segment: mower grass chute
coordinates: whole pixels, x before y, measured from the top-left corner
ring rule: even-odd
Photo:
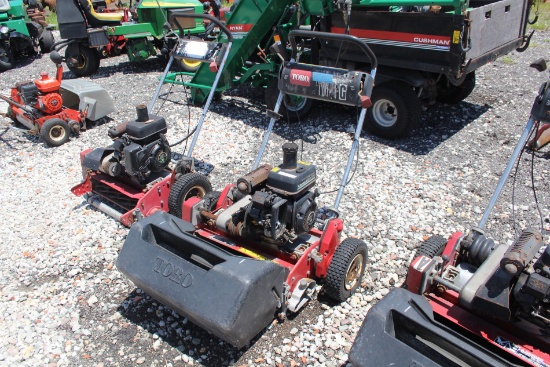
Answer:
[[[212,70],[217,73],[216,83],[224,67],[226,58],[232,43],[232,35],[218,19],[208,15],[183,12],[171,12],[170,23],[176,25],[182,35],[186,23],[195,24],[195,18],[206,19],[216,24],[227,35],[229,42],[225,44],[200,40],[180,38],[172,53],[149,106],[141,104],[136,107],[136,119],[122,123],[110,129],[109,136],[114,140],[111,146],[103,148],[89,149],[81,153],[84,181],[70,190],[77,196],[85,195],[89,204],[118,220],[127,226],[158,211],[170,212],[179,217],[181,216],[183,203],[188,199],[195,196],[202,197],[212,189],[209,181],[204,175],[194,172],[194,161],[192,154],[215,91],[213,87],[194,130],[184,140],[194,136],[185,156],[174,165],[171,161],[173,144],[168,143],[165,135],[169,126],[163,117],[150,113],[157,99],[168,72],[175,58],[186,58],[211,65]]]
[[[293,31],[289,35],[294,52],[291,60],[285,63],[280,82],[281,89],[275,111],[269,113],[271,120],[252,171],[239,178],[220,192],[212,192],[202,197],[192,197],[183,203],[181,220],[166,213],[157,213],[132,226],[117,261],[118,269],[141,288],[196,324],[238,348],[244,347],[276,317],[285,318],[287,311],[296,313],[315,295],[317,281],[323,280],[326,294],[339,302],[345,301],[360,287],[367,260],[367,246],[362,240],[351,238],[340,240],[345,225],[337,210],[357,147],[376,70],[376,59],[365,44],[356,38],[346,35],[327,35],[319,32]],[[319,210],[316,200],[320,193],[315,187],[317,178],[315,165],[297,159],[298,144],[284,143],[282,163],[276,167],[258,164],[266,145],[285,91],[292,90],[293,94],[339,102],[333,95],[318,91],[333,90],[353,90],[352,96],[345,102],[362,108],[344,176],[333,207]],[[320,66],[308,73],[308,65],[297,63],[295,37],[314,38],[330,37],[345,42],[356,42],[372,60],[373,68],[371,74]]]
[[[499,197],[530,136],[535,135],[530,144],[533,148],[545,125],[550,124],[550,82],[544,82],[532,106],[529,120],[519,140],[478,225],[467,234],[456,232],[447,240],[440,236],[432,237],[422,244],[410,266],[405,284],[407,289],[394,289],[380,302],[371,309],[360,330],[350,353],[350,361],[356,366],[374,366],[417,363],[426,366],[453,365],[456,360],[477,366],[550,366],[550,344],[548,338],[550,330],[550,244],[545,246],[542,233],[536,228],[525,228],[510,246],[497,243],[484,232],[487,220]],[[546,68],[544,61],[540,60],[531,65],[541,71]],[[379,353],[383,346],[396,351],[390,355]]]
[[[49,56],[57,66],[56,77],[51,79],[45,71],[40,74],[40,78],[33,81],[19,82],[12,88],[10,97],[0,95],[0,99],[9,103],[8,116],[27,127],[31,134],[39,134],[48,145],[54,147],[59,146],[67,142],[72,134],[77,134],[86,129],[86,120],[97,121],[115,110],[112,100],[106,90],[94,83],[78,80],[62,81],[63,69],[60,55],[54,51]]]

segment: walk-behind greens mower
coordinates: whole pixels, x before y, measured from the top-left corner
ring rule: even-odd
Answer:
[[[90,204],[128,226],[142,218],[160,210],[180,214],[182,202],[191,196],[203,196],[211,190],[211,185],[205,176],[195,172],[192,153],[214,94],[213,88],[203,110],[199,120],[192,132],[177,144],[194,136],[185,157],[171,165],[171,146],[165,137],[168,127],[164,118],[150,113],[158,96],[167,73],[176,58],[184,58],[195,61],[209,63],[213,73],[220,75],[232,43],[232,35],[219,20],[209,15],[174,12],[169,20],[179,28],[181,34],[188,27],[194,27],[196,18],[206,19],[216,24],[225,33],[229,40],[228,44],[181,38],[169,61],[149,107],[143,105],[137,106],[137,118],[133,121],[125,122],[109,130],[108,134],[113,140],[113,145],[103,148],[89,149],[81,152],[81,158],[84,181],[71,190],[77,196],[85,195]]]
[[[352,36],[295,30],[289,33],[292,50],[290,61],[286,60],[279,79],[280,93],[268,128],[252,171],[225,187],[222,192],[209,192],[203,198],[193,197],[183,202],[180,217],[158,212],[132,225],[117,261],[117,267],[141,289],[220,338],[239,348],[244,346],[276,317],[284,318],[287,311],[298,312],[314,295],[317,281],[323,280],[326,295],[343,302],[360,286],[367,259],[367,245],[355,237],[340,241],[344,224],[337,211],[353,162],[370,98],[376,71],[376,58],[365,43]],[[318,209],[316,198],[321,194],[314,187],[316,183],[316,169],[314,165],[297,160],[298,144],[284,143],[282,164],[273,168],[266,164],[258,166],[283,98],[284,92],[359,107],[361,111],[345,170],[333,207]],[[296,63],[297,50],[296,37],[304,39],[319,38],[352,43],[361,48],[373,67],[370,73]],[[284,49],[278,48],[280,56],[286,53]]]
[[[350,353],[350,361],[356,366],[492,366],[550,366],[550,245],[544,245],[543,236],[537,229],[525,229],[511,245],[498,244],[484,233],[483,229],[513,167],[516,163],[530,135],[542,124],[550,124],[550,81],[542,85],[531,111],[531,116],[477,228],[473,228],[468,235],[456,232],[447,240],[440,236],[432,237],[422,244],[410,266],[406,281],[406,289],[396,288],[370,310],[358,334]],[[539,70],[545,70],[545,61],[540,60],[532,65]]]
[[[62,80],[63,72],[62,57],[54,50],[50,55],[51,60],[57,65],[56,78],[49,77],[47,72],[42,72],[39,79],[17,83],[12,89],[9,97],[0,94],[0,98],[9,104],[7,115],[29,129],[31,134],[39,134],[48,145],[56,147],[61,145],[69,140],[71,133],[78,134],[86,129],[86,122],[99,120],[115,110],[113,103],[107,91],[97,84],[80,80]]]

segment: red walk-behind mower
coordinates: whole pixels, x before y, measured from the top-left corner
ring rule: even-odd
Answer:
[[[194,162],[192,155],[198,136],[207,113],[233,41],[231,33],[218,19],[208,15],[178,12],[172,12],[170,19],[171,24],[176,24],[180,29],[180,34],[184,34],[183,29],[196,26],[193,18],[204,18],[218,25],[228,38],[228,44],[180,38],[172,53],[149,107],[142,105],[137,106],[137,118],[133,121],[125,122],[109,130],[108,134],[113,140],[113,144],[105,148],[88,149],[80,153],[81,158],[84,181],[70,190],[77,196],[86,195],[87,202],[127,226],[157,211],[168,211],[181,217],[182,203],[191,196],[201,197],[211,190],[211,185],[204,175],[194,172]],[[173,166],[171,162],[171,146],[165,137],[168,127],[164,118],[149,113],[152,109],[171,66],[175,58],[204,62],[208,62],[212,71],[217,73],[214,83],[198,123],[189,135],[180,142],[194,135],[186,155]]]
[[[535,229],[525,229],[512,245],[498,244],[484,233],[483,229],[511,171],[531,134],[542,124],[550,124],[550,81],[542,85],[531,111],[531,116],[477,228],[473,228],[468,234],[454,233],[448,240],[440,236],[432,237],[422,244],[410,266],[405,285],[407,289],[395,288],[370,310],[359,332],[349,355],[350,361],[356,366],[531,366],[542,367],[550,365],[550,246],[544,246],[542,233]],[[547,68],[543,59],[531,65],[541,71]]]
[[[0,99],[9,103],[8,116],[28,128],[31,134],[39,134],[47,144],[54,147],[62,145],[69,140],[71,133],[76,134],[86,129],[86,120],[97,121],[115,110],[111,99],[107,91],[95,83],[79,80],[68,80],[62,81],[63,69],[61,56],[55,51],[50,53],[51,60],[57,65],[56,78],[49,77],[47,72],[42,72],[39,79],[18,83],[12,88],[10,97],[0,95]]]
[[[345,301],[360,285],[367,259],[367,246],[363,241],[354,238],[340,239],[344,224],[337,210],[354,159],[376,72],[376,58],[365,43],[353,36],[294,30],[288,35],[293,51],[289,62],[285,60],[279,81],[281,91],[253,170],[219,192],[212,191],[202,198],[194,197],[183,202],[180,218],[160,211],[132,225],[117,261],[117,267],[140,288],[201,327],[238,348],[245,346],[276,317],[283,319],[288,311],[297,313],[315,294],[316,281],[323,280],[326,294],[337,301]],[[315,189],[316,169],[314,165],[297,160],[298,144],[288,143],[283,144],[283,164],[273,168],[266,164],[257,167],[282,102],[283,93],[319,99],[362,107],[345,172],[333,208],[318,208],[315,198],[321,194]],[[316,38],[353,43],[359,47],[371,61],[371,73],[296,63],[296,37],[306,40]],[[285,54],[283,47],[274,46],[279,55]]]

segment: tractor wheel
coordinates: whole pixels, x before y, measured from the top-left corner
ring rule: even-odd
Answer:
[[[52,31],[48,29],[43,30],[43,31],[39,40],[39,43],[40,49],[43,54],[48,53],[50,52],[53,45],[54,45],[55,41]]]
[[[447,243],[447,239],[442,236],[438,235],[434,235],[429,238],[421,244],[416,253],[414,258],[422,255],[430,258],[433,258],[442,254]]]
[[[312,99],[291,95],[287,95],[283,100],[279,110],[279,114],[282,115],[282,119],[289,122],[298,122],[306,118],[315,103]],[[265,99],[268,109],[274,110],[279,93],[278,82],[277,77],[270,80],[265,92]]]
[[[81,44],[75,44],[73,43],[66,48],[65,57],[68,60],[67,63],[68,68],[78,77],[89,76],[96,72],[99,68],[100,62],[100,55],[97,49],[88,47],[88,46]]]
[[[475,87],[476,83],[475,72],[468,73],[460,85],[456,86],[449,82],[448,77],[442,77],[440,81],[437,84],[437,93],[436,100],[439,102],[451,104],[456,104],[462,101],[469,96]]]
[[[64,121],[57,118],[53,118],[48,120],[44,123],[40,129],[40,133],[43,139],[49,146],[56,147],[61,145],[65,143],[69,140],[70,134],[70,128],[68,124]]]
[[[10,70],[13,66],[13,57],[11,51],[7,46],[6,44],[0,44],[0,71]]]
[[[221,191],[210,191],[205,194],[203,198],[204,202],[204,206],[203,204],[204,209],[210,212],[214,211],[216,209],[216,205],[221,195]]]
[[[331,262],[328,268],[326,282],[324,288],[327,295],[332,298],[340,302],[344,301],[352,295],[356,290],[360,286],[365,268],[368,254],[367,246],[363,241],[353,238],[347,238],[337,247]]]
[[[398,82],[390,82],[374,88],[371,99],[372,101],[372,107],[368,109],[368,114],[367,127],[376,135],[382,138],[389,139],[396,139],[405,135],[419,123],[421,114],[421,105],[419,100],[410,86],[404,83]]]
[[[194,73],[198,70],[202,62],[190,60],[184,59],[179,59],[179,58],[174,60],[178,69],[182,71]],[[189,39],[192,40],[203,40],[199,37],[195,36],[190,36]]]
[[[200,198],[204,197],[208,192],[212,191],[211,185],[206,176],[193,172],[181,176],[174,184],[171,188],[168,201],[169,213],[179,218],[182,218],[182,205],[187,199],[198,196]]]

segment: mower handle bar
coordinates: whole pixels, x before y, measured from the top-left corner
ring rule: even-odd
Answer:
[[[215,23],[228,38],[228,41],[232,43],[233,41],[233,37],[231,33],[225,25],[218,19],[208,14],[198,14],[192,13],[194,14],[179,11],[175,11],[170,14],[169,21],[172,22],[175,18],[179,17],[184,18],[199,18],[208,20]],[[175,23],[178,28],[180,32],[180,36],[183,37],[184,31],[181,25],[177,21],[173,23]]]
[[[298,30],[292,30],[288,35],[289,40],[292,48],[292,59],[296,60],[297,52],[297,46],[295,38],[298,37],[314,38],[338,41],[343,41],[356,44],[367,56],[369,58],[372,70],[377,68],[377,59],[374,53],[367,44],[360,39],[354,36],[346,34],[335,34],[323,32],[316,31]]]

